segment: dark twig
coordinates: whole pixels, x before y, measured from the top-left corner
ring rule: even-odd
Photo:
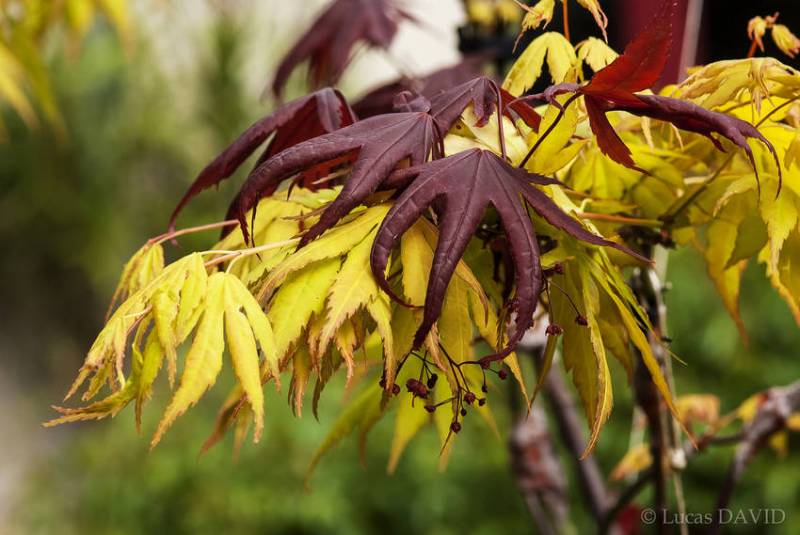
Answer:
[[[742,439],[736,450],[717,501],[716,510],[709,533],[714,534],[720,533],[720,525],[721,511],[727,508],[736,486],[753,458],[773,434],[785,427],[786,420],[791,414],[800,410],[800,380],[787,386],[771,388],[765,392],[765,397],[754,418],[742,429]]]
[[[538,528],[540,533],[557,535],[568,518],[569,502],[567,483],[564,471],[554,449],[544,412],[540,407],[534,407],[529,413],[520,415],[512,431],[509,441],[512,469],[516,482],[531,515]]]
[[[560,371],[554,367],[550,370],[545,379],[543,390],[551,408],[550,412],[554,418],[562,441],[574,462],[579,486],[585,503],[594,518],[599,522],[603,519],[609,500],[609,496],[604,477],[593,454],[582,458],[586,448],[586,441],[577,408]],[[522,343],[518,347],[518,354],[527,353],[535,358],[537,368],[542,364],[539,362],[544,344],[535,345]]]

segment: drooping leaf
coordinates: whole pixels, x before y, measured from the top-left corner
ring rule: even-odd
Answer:
[[[401,20],[412,18],[390,0],[335,0],[316,20],[298,40],[279,65],[272,83],[272,89],[275,95],[280,96],[292,71],[302,62],[309,60],[310,83],[316,87],[336,84],[352,58],[352,50],[360,41],[373,48],[388,49],[394,38]]]
[[[658,81],[666,65],[673,40],[673,24],[677,7],[677,0],[663,0],[659,9],[651,20],[642,30],[626,47],[623,54],[605,68],[595,74],[591,80],[583,89],[583,94],[606,98],[611,98],[621,101],[628,99],[635,93],[651,87]]]
[[[224,334],[224,315],[225,273],[216,273],[209,278],[207,294],[203,314],[195,338],[187,355],[185,364],[178,388],[164,413],[151,441],[151,447],[156,446],[172,423],[190,407],[195,404],[214,383],[222,367],[222,355],[225,347]]]
[[[325,300],[327,293],[337,274],[341,263],[339,257],[318,261],[307,268],[291,274],[272,298],[268,312],[268,316],[275,335],[276,357],[282,362],[292,345],[300,336],[305,326],[314,314],[319,314],[324,310]]]
[[[410,184],[403,192],[382,223],[374,244],[371,259],[373,274],[381,287],[390,295],[394,295],[384,275],[390,252],[400,236],[409,229],[429,206],[438,211],[440,235],[426,291],[424,316],[414,341],[415,348],[420,346],[441,312],[447,286],[473,234],[479,225],[487,208],[492,205],[498,212],[510,244],[515,271],[516,294],[511,305],[517,314],[516,331],[497,355],[500,359],[508,355],[532,322],[542,282],[539,249],[532,223],[522,199],[538,214],[551,224],[578,239],[596,245],[606,245],[626,249],[586,230],[575,220],[560,210],[547,196],[534,186],[554,183],[549,179],[512,167],[495,154],[486,150],[475,149],[400,171],[395,175],[398,181],[408,180]]]
[[[194,196],[228,178],[274,133],[273,138],[259,160],[259,164],[289,147],[323,134],[333,132],[355,122],[355,115],[344,98],[337,90],[326,88],[283,105],[271,114],[259,120],[247,129],[244,133],[203,169],[175,208],[170,220],[170,230],[174,228],[179,213]]]

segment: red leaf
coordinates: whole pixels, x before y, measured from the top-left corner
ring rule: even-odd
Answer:
[[[666,65],[673,38],[673,23],[677,8],[677,0],[664,0],[658,12],[643,30],[627,45],[623,54],[605,68],[595,74],[589,83],[583,89],[584,94],[593,95],[620,100],[630,98],[633,93],[652,87],[659,79]]]
[[[602,152],[618,163],[630,168],[634,168],[635,164],[631,156],[631,151],[624,143],[613,128],[605,114],[601,101],[587,95],[585,98],[585,106],[589,119],[592,132],[596,135],[598,146]]]
[[[261,119],[248,128],[243,134],[202,170],[173,211],[170,221],[170,230],[174,229],[176,220],[183,207],[196,195],[230,177],[252,153],[274,133],[274,138],[259,160],[260,163],[288,147],[325,133],[332,132],[353,123],[356,119],[346,100],[338,91],[327,88],[295,100],[281,107],[272,114]]]
[[[352,58],[352,51],[357,43],[363,42],[372,47],[388,49],[397,32],[399,23],[403,18],[410,19],[411,17],[393,4],[392,0],[335,0],[300,38],[279,65],[272,84],[272,90],[276,96],[280,96],[290,75],[299,64],[308,60],[312,87],[336,84]]]

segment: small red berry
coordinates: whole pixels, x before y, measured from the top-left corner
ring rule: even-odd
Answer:
[[[481,388],[482,392],[486,393],[487,391],[488,393],[488,388],[486,384],[483,384]]]
[[[467,410],[463,408],[462,408],[460,412],[460,413],[462,416],[466,416],[467,414]]]
[[[379,385],[381,388],[385,388],[386,384],[386,382],[385,378],[383,378],[379,381]]]
[[[436,410],[436,406],[434,405],[425,405],[425,410],[430,413],[432,413]]]
[[[480,406],[484,406],[486,402],[486,399],[484,398],[480,398],[478,401],[478,405]]]
[[[392,392],[394,395],[398,395],[400,392],[400,386],[395,383],[392,387]]]
[[[502,380],[503,380],[507,379],[508,375],[508,373],[503,369],[501,369],[498,373],[498,377]]]
[[[461,431],[462,427],[460,423],[456,421],[454,421],[453,423],[452,421],[450,428],[454,433],[458,433]]]
[[[557,336],[563,333],[563,329],[560,325],[556,324],[549,324],[546,330],[546,334],[550,336]]]
[[[575,321],[578,325],[584,326],[588,326],[588,320],[585,316],[581,315],[577,315],[579,316],[576,316]]]
[[[463,396],[464,401],[468,404],[472,404],[476,399],[476,395],[472,392],[468,392]]]

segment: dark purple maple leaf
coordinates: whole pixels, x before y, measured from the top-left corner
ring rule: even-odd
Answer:
[[[514,268],[515,292],[511,305],[517,316],[515,330],[505,346],[495,355],[484,358],[483,363],[501,359],[512,351],[524,333],[531,325],[542,286],[542,276],[538,243],[526,204],[551,225],[584,242],[595,245],[614,247],[647,261],[625,247],[607,240],[586,230],[581,224],[563,211],[546,195],[535,186],[557,183],[557,181],[512,166],[493,152],[473,148],[448,157],[397,171],[389,182],[404,189],[380,226],[371,251],[371,269],[380,287],[397,300],[386,278],[385,273],[390,253],[400,238],[430,206],[438,215],[439,239],[430,272],[422,322],[415,336],[414,347],[420,346],[441,312],[447,286],[471,238],[479,226],[487,208],[495,207],[505,231]]]
[[[391,0],[335,0],[298,40],[279,65],[272,84],[273,93],[279,97],[292,71],[303,61],[309,60],[310,83],[315,87],[336,84],[352,58],[352,51],[357,43],[362,42],[371,47],[388,49],[397,32],[400,21],[404,19],[413,20],[410,15],[396,6]]]
[[[353,104],[353,108],[360,118],[364,118],[392,112],[395,96],[404,91],[409,91],[417,93],[430,99],[442,92],[478,77],[482,75],[482,63],[487,59],[483,54],[466,58],[458,64],[437,70],[418,79],[402,77],[370,91]]]
[[[297,99],[282,106],[278,110],[256,122],[209,164],[201,172],[189,188],[174,210],[170,220],[170,230],[174,229],[177,217],[184,206],[196,195],[230,177],[241,165],[249,157],[274,133],[275,135],[258,161],[257,165],[291,146],[326,133],[335,131],[354,122],[356,117],[345,99],[337,90],[326,88]]]
[[[239,219],[245,239],[249,236],[246,218],[247,211],[254,207],[261,198],[272,193],[285,180],[296,174],[331,161],[352,161],[352,171],[339,195],[323,212],[318,222],[309,229],[300,242],[301,247],[332,226],[379,188],[398,166],[406,161],[412,166],[424,163],[430,156],[439,157],[441,153],[441,138],[433,118],[427,111],[428,105],[424,99],[401,100],[397,103],[412,110],[368,118],[336,131],[313,138],[288,148],[265,161],[252,172],[229,209],[229,217]]]
[[[522,100],[516,99],[509,93],[501,89],[494,80],[484,76],[480,76],[431,97],[431,112],[441,132],[446,133],[461,116],[467,107],[472,104],[477,120],[476,126],[484,126],[501,102],[503,113],[511,118],[515,114],[530,126],[537,130],[542,119],[529,105]]]

